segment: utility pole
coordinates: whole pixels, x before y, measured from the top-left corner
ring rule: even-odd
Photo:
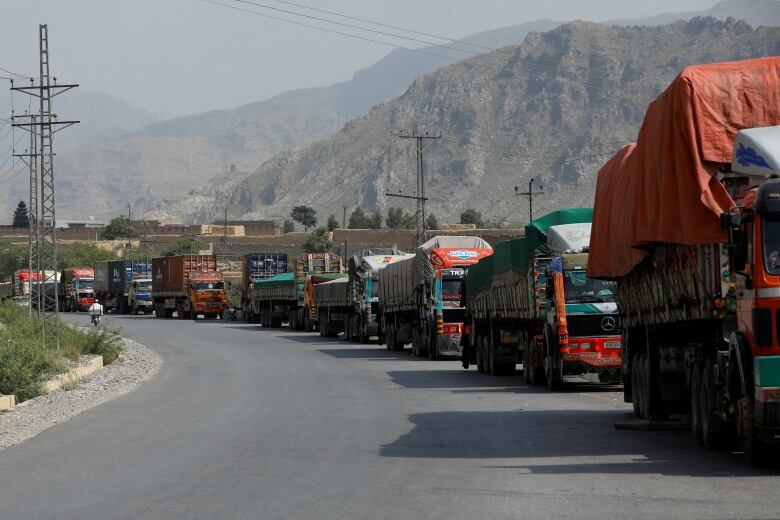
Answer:
[[[539,185],[540,190],[535,192],[533,190],[533,185],[535,180],[536,179],[532,177],[529,181],[528,186],[528,192],[519,192],[519,187],[515,186],[514,188],[516,196],[524,196],[528,198],[529,204],[529,225],[533,220],[533,200],[534,196],[542,195],[545,193],[542,191],[543,187]]]
[[[38,146],[38,186],[37,190],[39,219],[38,223],[39,279],[38,283],[41,300],[40,310],[44,345],[52,341],[60,349],[59,315],[58,296],[56,222],[55,204],[53,150],[53,133],[78,123],[78,121],[57,121],[56,114],[52,113],[52,100],[55,96],[79,86],[75,84],[57,85],[56,77],[50,77],[48,29],[47,24],[39,25],[40,57],[40,76],[38,85],[32,84],[28,87],[12,87],[12,91],[18,91],[39,98],[39,113],[36,121],[27,121],[11,124],[30,130],[34,129]]]
[[[347,253],[348,239],[345,231],[344,246],[343,260],[342,265],[345,261],[346,262]],[[346,216],[347,206],[345,205],[344,204],[343,208],[342,229],[346,229]]]
[[[222,242],[226,244],[227,238],[227,228],[228,222],[227,215],[228,211],[227,207],[225,207],[224,212],[224,218],[223,233]]]
[[[423,143],[425,139],[432,139],[436,140],[441,139],[442,135],[432,136],[427,132],[423,135],[413,131],[410,135],[399,132],[399,137],[403,139],[416,139],[416,150],[417,162],[416,166],[417,174],[416,196],[417,202],[417,237],[418,245],[424,241],[425,229],[426,224],[425,205],[426,200],[425,195],[424,172]]]
[[[35,125],[36,117],[33,113],[22,116],[17,116],[12,113],[12,121],[16,121],[20,117],[33,125],[29,127],[30,137],[29,148],[22,154],[14,154],[14,156],[22,159],[29,168],[29,187],[28,220],[29,224],[28,235],[28,315],[31,319],[34,308],[40,318],[41,300],[41,294],[40,287],[34,288],[33,284],[34,280],[33,272],[37,276],[39,272],[40,253],[39,248],[39,223],[38,201],[39,197],[38,188],[37,149],[37,133]],[[13,81],[10,82],[13,88]]]

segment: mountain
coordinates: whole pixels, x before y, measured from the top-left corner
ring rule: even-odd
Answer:
[[[606,22],[613,25],[665,25],[677,20],[689,20],[696,17],[713,17],[724,20],[730,17],[744,21],[755,27],[761,26],[774,27],[780,26],[780,3],[776,0],[724,0],[707,10],[678,13],[666,13],[639,20],[624,19]]]
[[[279,154],[252,173],[202,186],[188,198],[162,206],[151,215],[214,218],[224,206],[246,218],[283,216],[296,204],[311,204],[321,216],[339,212],[343,204],[370,209],[402,204],[385,196],[386,192],[413,194],[415,162],[412,143],[395,136],[399,129],[443,135],[441,140],[426,142],[425,161],[429,212],[450,221],[468,206],[481,211],[488,219],[525,221],[524,200],[514,196],[514,186],[525,188],[533,175],[546,191],[536,206],[541,212],[564,206],[591,205],[597,168],[623,143],[635,137],[647,105],[686,65],[780,54],[780,28],[753,28],[743,21],[697,18],[660,27],[622,27],[574,21],[546,33],[531,33],[520,46],[508,47],[453,64],[417,79],[401,97],[374,107],[368,114],[348,122],[340,131],[316,143]]]

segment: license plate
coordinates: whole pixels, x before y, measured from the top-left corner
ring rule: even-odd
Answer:
[[[612,349],[616,349],[621,348],[621,342],[619,341],[609,341],[605,342],[605,348]]]

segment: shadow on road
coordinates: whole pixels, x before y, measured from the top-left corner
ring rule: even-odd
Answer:
[[[388,374],[393,382],[410,389],[454,389],[496,387],[509,391],[524,389],[529,389],[520,376],[492,377],[476,373],[476,370],[465,370],[454,364],[451,370],[409,370],[389,371]],[[420,360],[419,362],[431,363],[431,366],[442,366],[435,363]]]
[[[469,459],[535,459],[528,464],[494,465],[489,467],[515,472],[553,475],[590,473],[679,475],[713,477],[767,475],[772,471],[747,468],[738,454],[710,452],[696,445],[689,432],[629,432],[613,430],[613,423],[627,418],[624,410],[577,410],[437,412],[413,414],[407,418],[413,425],[412,430],[391,443],[380,447],[379,455],[384,457]],[[548,464],[537,459],[565,458],[560,461],[551,460]],[[564,460],[568,457],[579,457],[580,461]]]

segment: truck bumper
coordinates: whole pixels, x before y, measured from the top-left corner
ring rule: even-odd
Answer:
[[[754,372],[755,422],[760,431],[760,435],[765,442],[780,442],[780,356],[756,356],[754,360]]]

